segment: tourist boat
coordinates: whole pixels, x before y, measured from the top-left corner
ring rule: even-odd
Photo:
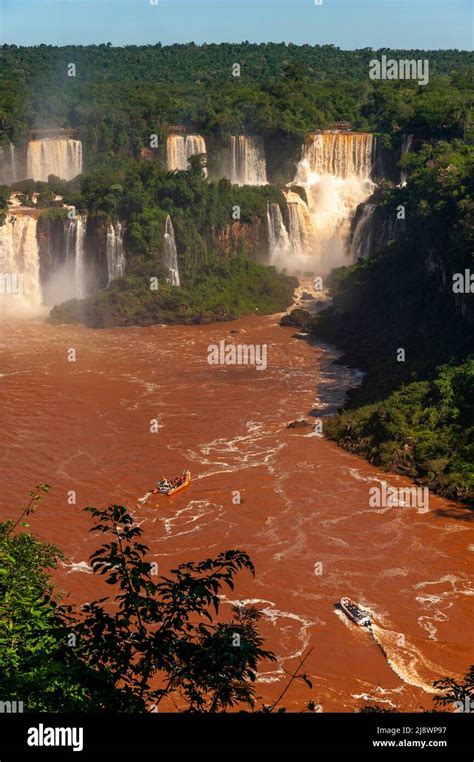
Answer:
[[[188,470],[184,470],[181,475],[170,481],[164,478],[158,483],[157,488],[153,490],[153,494],[163,494],[169,496],[174,495],[188,486],[191,481],[191,472]]]
[[[340,601],[340,606],[344,613],[356,624],[362,626],[370,627],[372,623],[369,613],[363,609],[357,604],[347,597],[343,597]]]

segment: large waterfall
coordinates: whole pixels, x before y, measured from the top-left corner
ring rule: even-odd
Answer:
[[[54,175],[64,180],[70,180],[82,173],[82,141],[65,138],[34,140],[29,142],[27,147],[26,168],[26,176],[37,181],[47,181],[50,174]]]
[[[311,135],[305,143],[293,185],[300,186],[306,198],[306,203],[297,193],[286,193],[289,219],[287,227],[290,243],[287,255],[283,256],[281,248],[273,252],[270,244],[270,256],[272,261],[293,271],[304,269],[311,270],[318,275],[323,275],[350,261],[347,253],[351,221],[358,206],[371,195],[375,186],[370,177],[374,153],[374,140],[372,135],[363,133],[328,132]]]
[[[168,171],[179,170],[184,170],[188,169],[188,160],[192,155],[201,154],[206,154],[206,144],[203,137],[196,134],[190,135],[170,135],[167,139],[167,165]]]
[[[180,286],[180,281],[178,261],[174,230],[170,216],[168,215],[165,222],[164,241],[164,263],[169,272],[169,281],[172,286]]]
[[[109,222],[107,229],[106,256],[107,258],[108,284],[114,279],[125,275],[125,256],[123,242],[123,232],[121,223],[117,221],[113,224]]]
[[[308,136],[303,149],[303,159],[307,161],[311,172],[320,175],[329,175],[339,178],[349,178],[355,176],[365,178],[369,178],[374,158],[375,142],[371,133],[331,132],[322,132]]]
[[[41,293],[39,263],[39,252],[36,233],[37,222],[34,217],[27,215],[12,215],[7,217],[0,229],[0,313],[21,312],[26,308],[37,308],[41,303]]]
[[[256,136],[240,136],[231,136],[230,141],[231,158],[230,177],[231,182],[240,185],[267,185],[266,163],[262,137]]]

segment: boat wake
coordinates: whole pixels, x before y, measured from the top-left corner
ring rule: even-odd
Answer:
[[[406,683],[417,687],[428,693],[434,694],[438,692],[433,686],[433,681],[440,678],[444,673],[443,669],[426,658],[414,644],[408,641],[402,633],[392,631],[381,627],[373,623],[371,629],[374,640],[383,652],[392,670]]]

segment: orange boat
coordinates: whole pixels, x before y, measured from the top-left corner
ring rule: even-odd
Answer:
[[[191,472],[187,469],[182,472],[181,475],[170,481],[164,477],[153,491],[153,494],[163,494],[169,496],[173,495],[187,487],[191,481]]]

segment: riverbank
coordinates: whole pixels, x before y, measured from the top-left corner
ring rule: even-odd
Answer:
[[[472,401],[474,394],[474,360],[441,366],[434,371],[421,373],[421,379],[410,383],[399,382],[391,393],[383,390],[388,386],[379,383],[381,371],[389,372],[386,362],[378,365],[364,343],[358,345],[350,329],[345,331],[335,318],[336,327],[330,323],[335,314],[330,304],[318,314],[302,308],[305,304],[300,302],[296,308],[282,319],[282,325],[298,327],[314,340],[329,339],[343,349],[337,361],[346,366],[355,363],[366,372],[360,382],[348,390],[348,398],[325,422],[324,433],[341,447],[366,459],[377,467],[406,476],[436,493],[461,502],[474,509],[474,447],[472,439],[474,424]]]

